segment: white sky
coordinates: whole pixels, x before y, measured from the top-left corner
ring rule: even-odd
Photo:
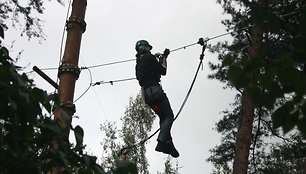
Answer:
[[[136,53],[134,47],[137,40],[144,39],[148,40],[153,47],[152,53],[161,52],[166,48],[173,49],[197,42],[200,37],[212,37],[224,33],[226,28],[219,22],[224,18],[221,7],[212,0],[131,0],[127,1],[119,0],[89,0],[86,13],[87,30],[83,35],[79,63],[80,67],[113,62],[135,58]],[[174,142],[180,153],[178,160],[179,165],[182,166],[179,173],[186,174],[211,173],[213,166],[205,161],[210,156],[209,149],[220,143],[220,135],[213,129],[216,122],[223,117],[220,112],[229,107],[229,103],[233,100],[233,92],[222,89],[223,85],[215,80],[210,80],[206,77],[210,72],[207,62],[216,60],[216,56],[206,51],[204,62],[204,70],[199,72],[199,75],[189,99],[183,111],[173,125],[172,134]],[[76,104],[77,110],[76,114],[79,118],[73,120],[73,125],[80,125],[85,131],[84,142],[87,146],[87,150],[99,158],[103,152],[100,143],[103,139],[100,124],[106,120],[118,122],[120,128],[120,117],[123,116],[130,97],[135,97],[139,90],[138,81],[129,81],[92,87]],[[39,45],[37,40],[28,41],[27,38],[21,38],[16,30],[10,30],[5,33],[5,44],[9,47],[15,41],[11,50],[12,57],[22,50],[23,52],[18,64],[27,67],[25,71],[30,71],[35,64],[40,68],[58,67],[60,56],[60,44],[68,6],[62,6],[54,2],[45,2],[46,10],[43,16],[45,20],[44,30],[48,38]],[[168,74],[162,78],[162,85],[169,98],[175,115],[181,105],[190,85],[198,64],[201,47],[197,45],[186,49],[171,53],[168,60]],[[134,71],[135,61],[121,64],[91,69],[93,82],[116,80],[134,77]],[[162,172],[167,155],[153,151],[156,144],[156,137],[153,137],[146,146],[150,167],[150,173]],[[84,70],[76,84],[75,99],[82,94],[89,85],[90,81],[88,71]],[[29,76],[34,79],[37,86],[51,93],[55,90],[37,74],[33,73]],[[52,79],[56,80],[57,71],[45,71]],[[212,44],[229,38],[223,37],[209,42]],[[158,119],[156,119],[152,133],[158,126]]]

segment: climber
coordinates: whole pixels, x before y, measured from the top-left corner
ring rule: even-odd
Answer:
[[[145,40],[139,40],[136,44],[136,52],[137,50],[136,59],[136,77],[141,87],[142,92],[145,103],[148,104],[159,117],[160,121],[160,132],[157,139],[158,143],[155,149],[156,151],[171,155],[171,156],[176,158],[179,157],[179,153],[176,149],[173,143],[171,135],[171,129],[174,119],[174,115],[170,105],[169,101],[160,84],[161,75],[166,75],[167,67],[167,57],[170,53],[170,49],[165,49],[158,61],[156,56],[151,53],[152,46]]]

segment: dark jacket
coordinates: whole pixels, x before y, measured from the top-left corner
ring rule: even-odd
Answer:
[[[166,68],[161,65],[162,64],[158,62],[155,56],[150,53],[146,53],[148,54],[141,55],[137,54],[136,57],[137,57],[136,72],[136,77],[140,85],[140,86],[145,87],[150,87],[150,86],[159,84],[161,76],[162,75],[166,75]]]

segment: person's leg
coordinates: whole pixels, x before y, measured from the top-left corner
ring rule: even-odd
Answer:
[[[158,117],[159,115],[160,121],[160,132],[158,136],[158,140],[163,141],[161,142],[165,142],[171,140],[172,140],[171,131],[171,129],[173,122],[174,117],[173,112],[170,105],[169,101],[165,93],[165,96],[163,100],[159,103],[159,112],[157,112]]]
[[[159,112],[157,113],[160,119],[160,132],[157,139],[158,141],[158,143],[155,149],[156,151],[163,152],[163,153],[170,154],[171,156],[176,158],[179,157],[179,153],[176,149],[172,141],[171,130],[172,125],[173,123],[174,115],[172,110],[168,99],[166,95],[165,94],[165,99],[159,104],[159,108],[160,108]]]
[[[158,86],[153,86],[144,90],[144,95],[146,103],[150,106],[159,117],[160,121],[160,131],[157,139],[158,143],[155,149],[157,151],[165,153],[170,155],[176,158],[180,155],[174,146],[174,145],[172,141],[171,132],[171,128],[173,123],[174,115],[172,110],[168,99],[166,95],[163,91],[161,87],[162,86],[156,85]]]

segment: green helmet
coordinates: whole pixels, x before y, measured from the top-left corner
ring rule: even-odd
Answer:
[[[144,40],[140,40],[136,42],[136,45],[135,48],[137,52],[139,48],[141,46],[149,46],[152,50],[152,47],[149,43],[148,41]]]

